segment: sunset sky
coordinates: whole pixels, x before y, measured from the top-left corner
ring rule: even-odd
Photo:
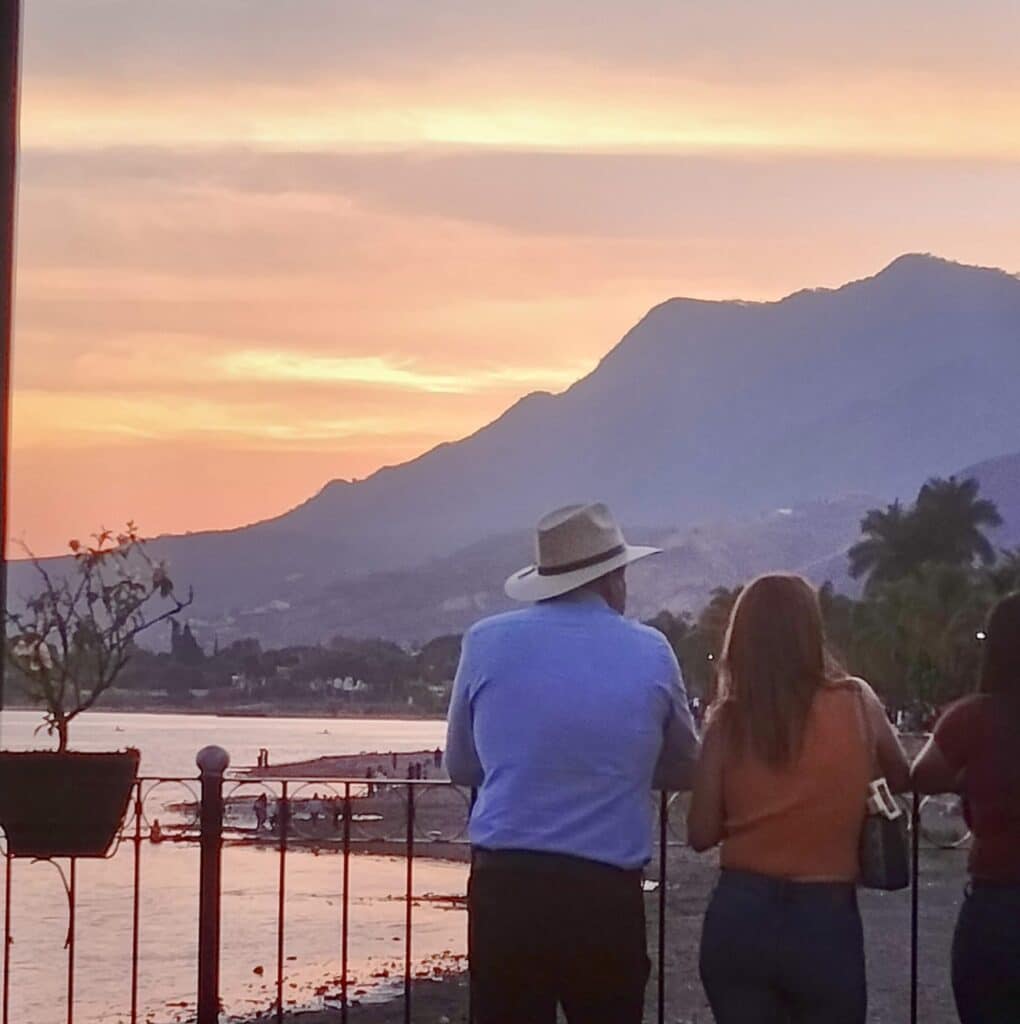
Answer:
[[[357,478],[479,428],[529,390],[560,390],[589,369],[649,307],[673,295],[761,300],[871,274],[906,250],[1020,271],[1020,5],[1013,0],[860,0],[852,5],[779,0],[534,0],[502,5],[446,0],[24,0],[22,149],[16,325],[12,534],[42,553],[60,550],[69,537],[133,517],[147,533],[234,526],[284,511],[335,477]]]

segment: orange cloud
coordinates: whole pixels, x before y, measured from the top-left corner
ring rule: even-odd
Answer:
[[[648,307],[673,295],[770,300],[802,286],[831,285],[872,272],[901,251],[927,250],[970,261],[1020,268],[1020,78],[1003,20],[970,11],[966,28],[983,60],[972,60],[940,12],[802,10],[803,4],[726,5],[652,5],[642,15],[594,0],[544,5],[540,15],[496,18],[482,6],[466,22],[449,5],[393,0],[389,18],[341,18],[339,5],[314,1],[285,12],[288,34],[272,30],[285,7],[264,4],[251,11],[251,48],[235,46],[237,26],[218,4],[120,5],[115,25],[97,8],[84,26],[72,0],[30,5],[27,29],[16,356],[14,526],[45,551],[94,524],[134,517],[152,531],[230,525],[283,511],[333,476],[359,476],[481,427],[528,390],[560,390],[592,367]]]

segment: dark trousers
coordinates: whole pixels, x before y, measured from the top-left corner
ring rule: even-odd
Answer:
[[[976,882],[969,888],[956,925],[952,956],[952,983],[961,1024],[1016,1024],[1020,1019],[1020,885],[998,885]]]
[[[840,883],[798,883],[748,873],[724,871],[710,902],[703,925],[700,959],[701,977],[717,1024],[864,1024],[866,1013],[866,988],[862,926],[853,885]]]
[[[522,852],[476,851],[469,884],[469,940],[472,1001],[476,1024],[554,1024],[559,1003],[571,1024],[640,1024],[649,965],[646,949],[644,910],[640,874],[570,857]]]

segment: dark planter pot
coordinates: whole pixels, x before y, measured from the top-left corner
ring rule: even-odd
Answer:
[[[108,852],[124,819],[139,764],[139,750],[129,750],[111,753],[0,752],[0,823],[6,835],[8,851],[14,856],[37,858],[68,857],[103,857]]]

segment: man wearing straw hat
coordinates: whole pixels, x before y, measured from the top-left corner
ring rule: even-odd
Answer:
[[[651,859],[652,788],[687,789],[698,744],[676,658],[662,634],[625,618],[625,567],[659,549],[629,545],[605,504],[571,505],[546,515],[537,526],[537,562],[507,579],[506,594],[530,606],[478,622],[465,636],[448,716],[447,765],[452,781],[479,789],[469,822],[473,856],[469,891],[472,998],[477,1024],[553,1024],[558,1003],[574,1024],[640,1024],[648,970],[640,870]]]

